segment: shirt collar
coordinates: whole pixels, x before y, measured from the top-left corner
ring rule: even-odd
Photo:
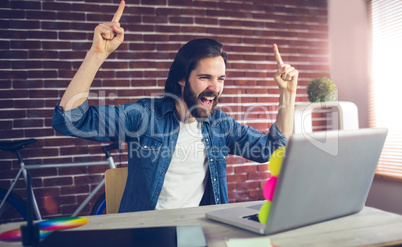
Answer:
[[[162,118],[163,116],[169,112],[174,112],[175,110],[175,106],[174,101],[172,98],[168,97],[163,97],[165,98],[153,99],[151,100],[151,104],[154,104],[154,107],[150,106],[150,109],[154,109],[154,111],[158,118]]]
[[[166,113],[171,112],[175,113],[176,109],[175,102],[171,97],[164,97],[161,103],[162,103],[160,108],[157,108],[155,112],[159,118],[162,118]],[[205,122],[210,123],[211,119],[211,117],[209,117],[209,118],[205,120]]]

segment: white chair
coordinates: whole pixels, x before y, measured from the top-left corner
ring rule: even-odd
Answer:
[[[309,133],[313,132],[312,123],[312,114],[313,110],[324,108],[335,108],[338,110],[332,112],[332,129],[346,130],[357,129],[359,128],[358,113],[358,109],[356,105],[351,102],[339,101],[330,101],[328,102],[318,102],[307,104],[299,105],[295,107],[294,120],[294,133]]]

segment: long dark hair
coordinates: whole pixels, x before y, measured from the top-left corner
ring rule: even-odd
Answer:
[[[190,41],[180,48],[170,68],[169,72],[168,77],[165,83],[165,92],[164,96],[167,97],[172,94],[180,98],[181,96],[181,87],[178,82],[184,79],[186,82],[190,75],[191,71],[195,69],[197,65],[199,60],[209,57],[215,57],[222,56],[226,65],[227,55],[223,50],[223,45],[220,43],[212,39],[205,38],[203,39],[197,39]]]

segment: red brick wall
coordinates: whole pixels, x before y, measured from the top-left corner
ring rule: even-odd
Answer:
[[[189,40],[202,37],[210,37],[222,42],[228,54],[227,78],[220,107],[242,123],[250,125],[265,132],[276,118],[278,91],[272,77],[276,67],[271,45],[277,42],[284,61],[299,69],[300,75],[297,102],[307,102],[306,85],[312,79],[329,75],[329,53],[327,15],[327,2],[320,0],[147,0],[128,0],[121,22],[126,31],[124,43],[108,59],[98,73],[92,87],[91,104],[121,104],[163,92],[164,84],[170,64],[178,49]],[[22,152],[28,164],[103,160],[100,143],[65,137],[55,132],[50,126],[53,109],[80,64],[91,44],[93,28],[99,23],[111,20],[119,1],[115,0],[61,1],[23,1],[1,0],[0,8],[0,141],[17,140],[34,137],[39,141]],[[47,217],[69,215],[101,179],[107,166],[32,170],[34,188],[43,214]],[[235,202],[262,199],[261,187],[269,176],[266,164],[258,164],[239,157],[229,157],[228,162],[228,185],[230,202]],[[0,151],[0,187],[8,187],[18,167],[13,155]],[[22,180],[18,185],[16,193],[24,196]],[[121,154],[122,166],[126,165],[125,151]],[[92,206],[87,206],[82,215],[87,214]],[[114,158],[119,161],[119,154]]]

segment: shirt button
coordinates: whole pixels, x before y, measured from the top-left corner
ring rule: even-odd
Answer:
[[[213,181],[216,181],[216,178],[214,178]]]
[[[206,139],[207,142],[210,140]]]
[[[213,159],[210,159],[211,162],[213,162]]]
[[[158,194],[160,193],[155,193],[156,196],[160,195]]]
[[[163,174],[166,172],[164,171],[160,172]]]
[[[217,198],[216,201],[219,201],[219,198]]]
[[[145,150],[147,147],[148,146],[144,146]]]

